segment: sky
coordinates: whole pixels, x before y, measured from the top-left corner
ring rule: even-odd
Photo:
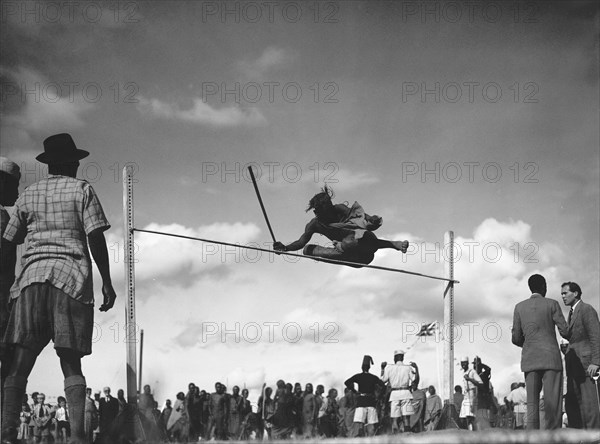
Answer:
[[[288,244],[299,237],[312,215],[305,212],[308,201],[325,183],[334,190],[334,202],[360,203],[367,213],[383,217],[379,238],[411,241],[408,253],[379,250],[372,264],[443,276],[449,260],[443,234],[452,229],[456,237],[455,356],[480,356],[492,369],[492,383],[499,398],[507,395],[512,381],[522,381],[520,350],[510,342],[514,305],[530,296],[527,277],[538,272],[548,279],[548,297],[560,301],[560,283],[573,280],[583,287],[583,300],[599,309],[600,158],[598,61],[599,11],[595,2],[498,2],[276,1],[271,2],[203,1],[49,2],[2,2],[0,35],[1,153],[22,166],[21,191],[48,173],[35,159],[47,136],[67,131],[90,156],[83,160],[78,176],[93,184],[112,226],[106,235],[118,300],[111,312],[96,312],[93,354],[82,361],[89,387],[125,388],[125,291],[123,249],[122,169],[128,164],[134,171],[134,224],[138,228],[270,248],[272,241],[246,168],[253,165],[276,239]],[[363,354],[372,355],[376,374],[382,361],[393,362],[393,350],[407,348],[406,360],[419,364],[422,386],[441,384],[443,338],[414,342],[420,324],[443,321],[443,282],[371,269],[356,269],[144,233],[135,233],[136,321],[144,333],[142,378],[160,403],[186,389],[190,381],[209,391],[216,381],[248,388],[254,402],[264,381],[272,387],[278,379],[342,389],[344,380],[360,371]],[[29,388],[58,396],[63,382],[58,360],[50,346],[43,351],[29,380]],[[96,302],[101,300],[101,279],[94,273]],[[315,235],[313,242],[328,246],[328,240]]]

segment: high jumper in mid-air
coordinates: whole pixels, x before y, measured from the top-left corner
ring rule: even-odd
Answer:
[[[315,217],[306,225],[305,230],[298,240],[286,245],[280,242],[274,242],[273,247],[275,251],[294,251],[303,249],[304,255],[356,263],[356,268],[360,268],[361,264],[368,265],[374,258],[376,250],[389,248],[406,253],[409,243],[408,241],[392,241],[378,238],[373,232],[382,225],[382,218],[376,215],[372,216],[366,214],[362,207],[356,202],[350,207],[345,204],[333,204],[332,200],[333,194],[332,190],[326,184],[320,192],[310,199],[307,211],[314,210]],[[320,234],[333,241],[333,247],[326,247],[308,243],[314,234]]]

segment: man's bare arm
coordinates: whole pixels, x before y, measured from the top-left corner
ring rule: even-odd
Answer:
[[[104,234],[102,229],[96,229],[89,234],[88,237],[89,245],[92,256],[95,261],[103,282],[102,286],[102,290],[104,298],[103,303],[100,308],[100,311],[106,311],[113,307],[116,298],[116,294],[113,287],[110,275],[109,258]]]
[[[294,251],[302,249],[310,240],[313,234],[316,232],[314,228],[314,221],[312,221],[307,224],[305,228],[305,232],[301,235],[299,239],[287,245],[277,242],[274,244],[274,248],[279,251]]]

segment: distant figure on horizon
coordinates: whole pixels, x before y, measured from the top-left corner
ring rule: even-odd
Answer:
[[[356,202],[350,207],[344,204],[332,204],[333,191],[325,185],[320,192],[310,199],[307,211],[314,210],[315,217],[305,226],[305,231],[298,240],[286,245],[280,242],[275,242],[272,247],[277,251],[295,251],[303,248],[303,255],[352,262],[366,265],[371,263],[377,250],[389,248],[406,253],[409,245],[408,241],[394,241],[378,239],[373,232],[382,225],[382,218],[378,216],[371,216],[365,213],[362,207]],[[314,234],[321,234],[333,242],[334,247],[325,247],[308,243]],[[361,265],[351,265],[356,268],[361,268]]]

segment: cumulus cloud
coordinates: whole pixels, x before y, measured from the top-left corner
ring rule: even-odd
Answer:
[[[135,236],[136,258],[136,279],[140,285],[162,283],[177,287],[188,285],[200,276],[209,274],[227,268],[228,255],[235,254],[238,249],[231,247],[227,250],[221,249],[212,244],[153,234],[138,232]],[[215,223],[194,228],[176,224],[164,224],[150,223],[142,229],[181,235],[196,238],[202,238],[226,242],[244,244],[251,242],[259,235],[260,229],[253,223]],[[107,237],[108,245],[119,245],[123,241],[118,232],[111,233]]]
[[[266,120],[262,113],[256,108],[243,108],[239,106],[229,106],[221,108],[215,108],[206,103],[200,98],[194,98],[192,107],[188,109],[182,109],[180,105],[176,104],[167,103],[155,98],[149,99],[141,97],[137,106],[139,111],[144,114],[159,118],[170,120],[178,120],[195,124],[219,127],[254,126],[265,124]]]

